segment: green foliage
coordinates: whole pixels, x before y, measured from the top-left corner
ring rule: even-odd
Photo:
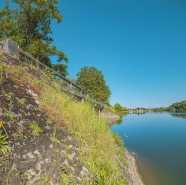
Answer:
[[[65,93],[61,93],[60,88],[54,88],[48,83],[42,83],[44,84],[41,91],[42,95],[41,102],[39,108],[39,112],[44,112],[46,116],[53,120],[57,124],[62,126],[62,129],[68,130],[68,132],[73,132],[79,144],[78,148],[78,152],[80,152],[81,158],[88,169],[89,170],[91,179],[89,179],[87,184],[95,184],[95,176],[100,177],[99,181],[101,182],[100,185],[109,184],[124,184],[124,179],[118,175],[120,172],[118,165],[118,159],[113,156],[118,155],[119,159],[122,159],[123,153],[117,151],[123,151],[123,149],[117,149],[121,148],[115,144],[114,139],[109,128],[105,123],[105,119],[99,117],[97,113],[92,110],[92,106],[87,100],[83,103],[75,100],[69,96]],[[72,176],[67,174],[61,173],[61,180],[63,184],[70,184]],[[56,135],[56,128],[54,124],[54,130],[53,134],[50,139],[63,145],[63,144],[58,141]],[[35,84],[36,84],[34,76],[29,76],[29,77],[25,75],[25,80]],[[123,160],[122,163],[124,164],[127,162]],[[119,141],[117,137],[115,141]],[[65,121],[65,127],[63,124]],[[38,80],[43,80],[42,78]]]
[[[162,112],[166,110],[166,108],[163,108],[162,107],[154,109],[155,112]]]
[[[0,133],[0,152],[4,154],[6,154],[8,150],[9,151],[10,151],[10,147],[8,146],[8,142],[6,141],[7,139],[7,137],[2,135],[1,130]]]
[[[53,150],[55,151],[55,153],[59,155],[60,154],[62,153],[57,149]]]
[[[59,83],[67,87],[70,87],[70,83],[69,83],[64,80],[59,79]],[[68,77],[66,77],[67,79],[74,83],[76,83],[76,79]],[[77,89],[77,91],[78,91],[78,90]]]
[[[57,20],[57,24],[62,22],[62,17],[59,12],[57,5],[59,1],[57,0],[38,0],[40,1],[32,0],[12,0],[12,3],[18,8],[12,9],[9,6],[9,1],[6,1],[5,7],[0,11],[0,40],[5,40],[3,39],[9,38],[16,42],[20,47],[22,49],[40,61],[44,63],[48,66],[51,67],[59,73],[64,76],[68,74],[66,70],[67,66],[64,64],[59,63],[64,60],[68,64],[68,59],[66,55],[61,51],[56,48],[57,47],[50,44],[54,41],[50,36],[48,36],[52,34],[51,25],[51,20]],[[51,65],[50,56],[57,56],[58,58],[57,60],[58,64]]]
[[[59,143],[61,142],[57,139],[56,134],[56,126],[54,124],[53,130],[54,128],[53,133],[53,134],[50,138],[51,141],[54,142]]]
[[[59,175],[61,176],[61,177],[60,181],[63,182],[64,185],[67,185],[72,182],[70,179],[76,177],[71,174],[67,174],[63,173]]]
[[[157,112],[167,111],[174,112],[181,112],[186,111],[186,101],[181,101],[183,102],[178,102],[174,103],[168,107],[166,108],[161,108],[163,107],[157,108],[155,108],[154,111]]]
[[[2,115],[5,116],[9,117],[10,120],[14,123],[14,122],[17,118],[15,114],[5,109],[6,112]]]
[[[122,107],[122,111],[127,111],[128,109],[126,107]]]
[[[51,178],[51,176],[46,176],[45,174],[42,178],[45,183],[49,182],[49,181]]]
[[[89,92],[90,93],[100,100],[106,103],[110,97],[111,93],[110,89],[109,88],[106,84],[106,82],[104,79],[104,77],[101,71],[99,71],[94,67],[88,67],[86,66],[82,68],[79,70],[81,71],[76,74],[78,77],[76,83],[78,85]]]
[[[114,106],[115,110],[118,111],[122,111],[122,106],[118,103],[117,102]]]
[[[34,122],[32,124],[28,124],[31,125],[28,127],[32,129],[32,134],[36,136],[39,136],[43,131],[42,130],[38,125],[36,121],[32,121]]]
[[[114,106],[114,110],[115,109],[117,114],[121,117],[122,117],[122,106],[118,103],[117,102]]]
[[[46,123],[50,125],[54,124],[53,123],[52,120],[51,120],[47,118],[46,119]]]
[[[54,73],[50,71],[50,70],[47,66],[45,69],[45,73],[49,79],[53,80],[55,77]]]
[[[115,132],[114,131],[112,135],[114,139],[116,144],[121,147],[124,145],[123,141],[120,136],[119,137],[116,131]]]

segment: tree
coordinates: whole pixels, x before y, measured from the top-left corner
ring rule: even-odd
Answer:
[[[122,110],[122,106],[118,103],[117,102],[114,106],[114,107],[117,112],[121,112]]]
[[[0,12],[0,40],[5,40],[3,39],[9,38],[16,42],[20,48],[27,52],[37,59],[44,63],[48,66],[51,67],[65,77],[68,74],[66,69],[67,65],[59,63],[62,61],[68,63],[68,59],[66,55],[61,51],[56,48],[57,47],[50,44],[54,41],[48,34],[52,34],[51,27],[51,19],[57,20],[57,24],[62,22],[62,17],[59,13],[57,6],[58,0],[12,0],[12,3],[15,3],[18,7],[13,10],[9,8],[9,3],[7,0],[5,7]],[[50,56],[55,56],[55,54],[58,58],[58,64],[51,64]]]
[[[104,79],[104,77],[101,71],[99,71],[94,67],[88,67],[86,66],[82,68],[81,67],[80,72],[79,72],[75,75],[78,77],[76,83],[78,85],[97,98],[105,103],[107,103],[109,98],[110,98],[111,92],[109,88],[106,84],[106,82]]]
[[[122,107],[122,111],[127,111],[128,109],[126,107]]]

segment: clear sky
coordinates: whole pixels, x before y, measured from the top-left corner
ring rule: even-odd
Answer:
[[[112,93],[110,100],[111,105],[118,103],[127,108],[144,107],[148,108],[157,107],[164,107],[179,101],[186,100],[186,7],[186,1],[182,0],[59,0],[58,8],[63,18],[63,23],[57,24],[54,20],[52,23],[52,37],[54,40],[53,44],[59,47],[67,56],[69,60],[68,67],[68,72],[70,77],[75,78],[79,69],[85,66],[92,66],[102,71],[104,78]],[[53,57],[53,64],[57,60]]]

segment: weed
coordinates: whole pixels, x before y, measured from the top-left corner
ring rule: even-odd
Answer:
[[[137,153],[133,152],[130,153],[133,155],[137,155]]]
[[[4,154],[5,154],[9,151],[11,150],[9,146],[8,147],[8,142],[6,141],[7,139],[7,137],[2,135],[1,130],[0,132],[0,152]]]
[[[50,125],[52,125],[53,124],[51,120],[47,118],[46,119],[46,123]]]
[[[67,165],[67,168],[71,168],[71,166],[69,165]]]
[[[17,137],[21,135],[13,131],[12,132],[12,136]]]
[[[53,134],[50,138],[51,141],[54,142],[59,143],[60,145],[60,141],[57,139],[56,134],[56,125],[54,125],[53,130]]]
[[[123,141],[120,136],[119,137],[116,131],[115,132],[114,131],[112,135],[114,139],[116,144],[121,147],[122,146],[124,145]]]
[[[66,145],[65,144],[65,148],[68,150],[70,150],[70,147]]]
[[[17,118],[15,114],[16,113],[11,113],[11,112],[5,109],[3,110],[7,111],[2,115],[5,116],[9,117],[10,120],[14,123],[14,122]]]
[[[55,165],[56,164],[52,161],[50,161],[51,165]]]
[[[50,140],[53,142],[60,143],[60,142],[56,137],[52,136],[51,135]]]
[[[70,160],[72,160],[71,156],[68,154],[67,153],[67,158]]]
[[[53,150],[57,153],[55,154],[59,154],[58,155],[62,153],[57,149]]]
[[[46,176],[45,174],[42,178],[45,183],[49,182],[49,181],[51,178],[51,176]]]
[[[72,175],[74,174],[67,174],[63,173],[59,175],[63,178],[60,179],[61,183],[62,181],[64,185],[67,185],[72,182],[70,179],[76,177]]]
[[[29,128],[31,128],[32,132],[33,135],[38,136],[43,132],[41,128],[40,128],[36,122],[37,121],[33,121],[33,123],[32,124],[28,124],[30,125]]]
[[[24,100],[20,99],[19,101],[18,99],[18,115],[19,113],[19,104],[21,104],[23,106],[25,104]],[[23,126],[21,122],[21,124],[19,127],[19,133],[22,134],[23,130]],[[21,120],[22,122],[22,113],[21,115]]]
[[[24,136],[26,139],[29,138],[25,135]]]
[[[50,80],[51,78],[51,80],[55,78],[55,76],[53,72],[52,73],[48,67],[45,68],[45,73]]]
[[[24,74],[24,70],[20,67],[19,66],[14,69],[14,70],[16,74],[17,74],[22,78]]]

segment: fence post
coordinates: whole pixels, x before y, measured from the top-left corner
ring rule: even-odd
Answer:
[[[84,103],[84,98],[80,101],[83,103]]]

